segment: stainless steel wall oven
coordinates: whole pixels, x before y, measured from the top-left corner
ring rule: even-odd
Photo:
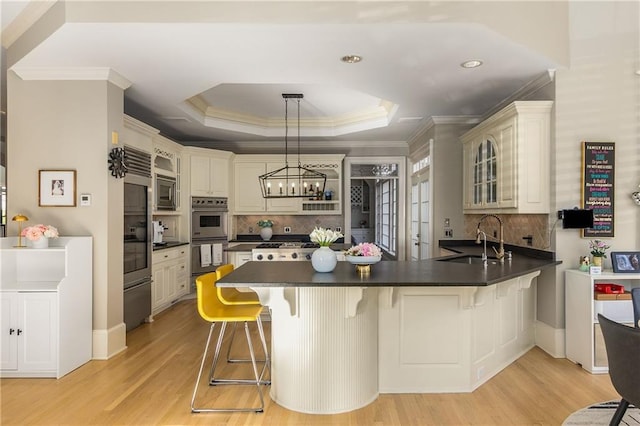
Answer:
[[[227,222],[228,209],[227,198],[215,197],[192,197],[191,238],[191,272],[193,277],[209,272],[213,272],[219,265],[227,263],[227,257],[226,250],[228,245]]]

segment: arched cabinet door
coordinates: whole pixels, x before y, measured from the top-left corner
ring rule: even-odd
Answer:
[[[550,205],[550,161],[550,119],[551,101],[518,101],[511,104],[473,128],[461,137],[463,145],[463,205],[465,213],[549,213]]]

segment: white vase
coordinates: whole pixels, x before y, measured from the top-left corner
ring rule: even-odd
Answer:
[[[41,237],[37,240],[35,240],[31,241],[32,248],[37,248],[39,249],[48,248],[49,245],[48,238],[44,237]]]
[[[320,272],[330,272],[334,270],[337,264],[337,257],[334,251],[328,247],[322,247],[319,248],[312,253],[311,259],[312,265],[315,271]]]
[[[263,240],[267,241],[270,240],[273,234],[273,232],[272,227],[262,227],[260,231],[260,234]]]

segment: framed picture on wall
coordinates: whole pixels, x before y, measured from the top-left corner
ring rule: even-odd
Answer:
[[[46,207],[76,207],[76,170],[39,170],[39,206]]]
[[[612,252],[611,257],[612,265],[614,273],[640,273],[640,252]]]

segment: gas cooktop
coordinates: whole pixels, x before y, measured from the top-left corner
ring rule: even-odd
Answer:
[[[256,246],[257,249],[276,249],[280,248],[284,249],[297,248],[319,248],[319,244],[315,243],[307,242],[268,242],[262,243]]]
[[[285,261],[301,261],[310,260],[312,252],[319,247],[320,244],[308,242],[267,242],[257,245],[252,251],[252,260]]]

